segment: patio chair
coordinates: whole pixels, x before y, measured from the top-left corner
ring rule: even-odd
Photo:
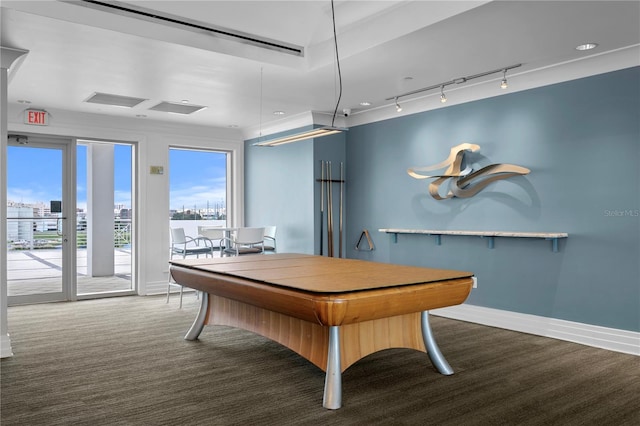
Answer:
[[[213,249],[219,252],[221,257],[222,257],[224,246],[224,240],[226,235],[225,230],[221,227],[198,226],[198,235],[205,238],[209,239],[213,245]]]
[[[255,228],[246,227],[248,228],[238,228],[234,234],[232,234],[230,238],[224,238],[226,248],[222,251],[228,255],[237,256],[247,254],[264,254],[264,242],[265,228],[261,227]]]
[[[277,230],[276,226],[266,226],[264,234],[264,251],[271,251],[276,252],[276,230]]]
[[[210,239],[203,236],[193,238],[185,235],[184,228],[171,228],[171,252],[170,257],[172,260],[174,255],[180,255],[184,258],[189,255],[196,255],[197,259],[201,255],[209,256],[210,254],[213,258],[214,252],[214,244]],[[180,300],[179,307],[182,308],[182,303],[184,287],[174,281],[170,273],[169,272],[166,303],[168,304],[172,285],[179,286],[180,288]],[[195,295],[198,295],[197,290]]]
[[[211,255],[213,258],[214,251],[214,247],[213,243],[210,239],[203,236],[194,237],[186,236],[183,228],[171,228],[171,259],[175,255],[180,255],[184,258],[189,255],[195,255],[199,258],[200,255]]]

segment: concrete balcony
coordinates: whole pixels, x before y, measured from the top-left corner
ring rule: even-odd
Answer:
[[[7,256],[8,296],[28,295],[32,294],[53,293],[62,291],[62,249],[34,249],[32,250],[9,250]],[[77,260],[77,295],[85,294],[114,292],[132,290],[131,269],[131,250],[127,247],[114,249],[114,263],[115,271],[114,275],[105,277],[93,277],[87,276],[87,248],[80,248],[76,250]]]

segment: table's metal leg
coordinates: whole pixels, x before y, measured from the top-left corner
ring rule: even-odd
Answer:
[[[329,343],[328,354],[323,401],[323,407],[330,409],[339,409],[341,406],[342,388],[341,377],[340,338],[339,326],[331,326],[329,329]]]
[[[187,340],[196,340],[204,328],[204,324],[208,309],[209,294],[203,290],[200,307],[197,315],[191,327],[183,339]]]
[[[451,375],[455,373],[442,354],[433,336],[429,321],[429,312],[424,310],[421,314],[421,322],[423,339],[429,358],[436,369],[443,375]]]

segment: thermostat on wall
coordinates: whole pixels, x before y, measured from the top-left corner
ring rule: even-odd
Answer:
[[[163,166],[150,166],[150,174],[154,174],[161,175],[163,174]]]

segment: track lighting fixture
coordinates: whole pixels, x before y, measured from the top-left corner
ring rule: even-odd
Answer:
[[[399,112],[401,112],[402,111],[402,107],[400,106],[398,102],[398,98],[396,96],[395,101],[396,111]]]
[[[506,73],[507,71],[506,68],[503,72],[503,79],[502,79],[500,87],[503,89],[507,89],[508,85],[506,77]]]
[[[441,103],[446,103],[447,101],[446,95],[444,93],[444,85],[442,85],[441,88],[441,94],[440,99]]]
[[[385,99],[388,101],[395,100],[396,109],[399,113],[401,109],[397,99],[404,97],[409,96],[439,88],[441,89],[440,101],[444,104],[447,100],[446,96],[444,93],[444,87],[450,85],[458,85],[468,83],[470,80],[502,72],[503,76],[500,87],[504,89],[508,88],[506,73],[509,70],[522,66],[522,64],[516,64],[468,76],[457,78],[430,86],[401,94]]]

